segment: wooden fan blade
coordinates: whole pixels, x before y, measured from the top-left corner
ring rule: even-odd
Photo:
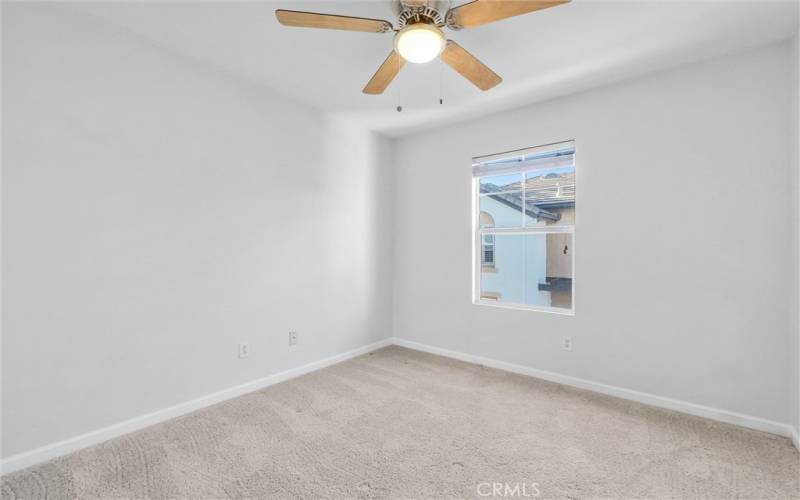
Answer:
[[[447,25],[453,29],[469,28],[528,13],[567,3],[571,0],[475,0],[469,3],[451,9],[447,15]]]
[[[401,56],[394,51],[392,51],[373,76],[364,88],[362,93],[369,94],[381,94],[396,76],[404,65],[405,61]]]
[[[384,20],[345,16],[278,9],[275,12],[276,17],[281,24],[287,26],[342,30],[380,33],[392,30],[392,24]]]
[[[445,48],[440,57],[447,64],[460,74],[479,88],[484,91],[488,90],[501,83],[502,78],[455,42],[451,40],[448,40]]]

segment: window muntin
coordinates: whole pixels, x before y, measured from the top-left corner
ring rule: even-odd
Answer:
[[[473,159],[473,172],[477,214],[474,230],[476,250],[474,302],[482,304],[503,305],[529,309],[571,313],[574,307],[574,281],[573,268],[576,184],[573,141]]]

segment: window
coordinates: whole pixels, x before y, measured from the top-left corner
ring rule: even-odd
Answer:
[[[528,309],[567,313],[573,313],[574,271],[573,267],[576,185],[574,156],[575,150],[573,141],[571,141],[473,159],[473,184],[475,193],[474,240],[475,249],[474,280],[474,303],[501,305]]]

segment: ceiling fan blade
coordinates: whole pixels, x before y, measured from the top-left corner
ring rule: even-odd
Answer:
[[[571,0],[476,0],[451,9],[447,15],[447,26],[453,29],[469,28],[528,13],[567,3]]]
[[[501,83],[502,78],[455,42],[451,40],[448,40],[445,48],[440,57],[447,64],[460,74],[479,88],[484,91],[488,90]]]
[[[404,65],[405,61],[401,56],[394,51],[392,51],[373,76],[364,88],[362,93],[369,94],[381,94],[396,76]]]
[[[317,13],[285,10],[279,9],[275,11],[276,17],[281,24],[286,26],[328,29],[382,33],[393,29],[392,24],[385,20]]]

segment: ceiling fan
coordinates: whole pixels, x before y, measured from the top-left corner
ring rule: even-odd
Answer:
[[[279,22],[284,26],[330,29],[381,33],[394,32],[394,48],[363,89],[365,94],[381,94],[400,71],[406,61],[414,63],[425,63],[439,56],[441,60],[483,91],[491,89],[502,81],[501,77],[454,41],[446,38],[441,28],[457,30],[479,26],[507,18],[563,4],[571,0],[476,0],[450,9],[450,0],[392,0],[394,9],[398,16],[398,28],[385,20],[278,9],[275,13]]]

